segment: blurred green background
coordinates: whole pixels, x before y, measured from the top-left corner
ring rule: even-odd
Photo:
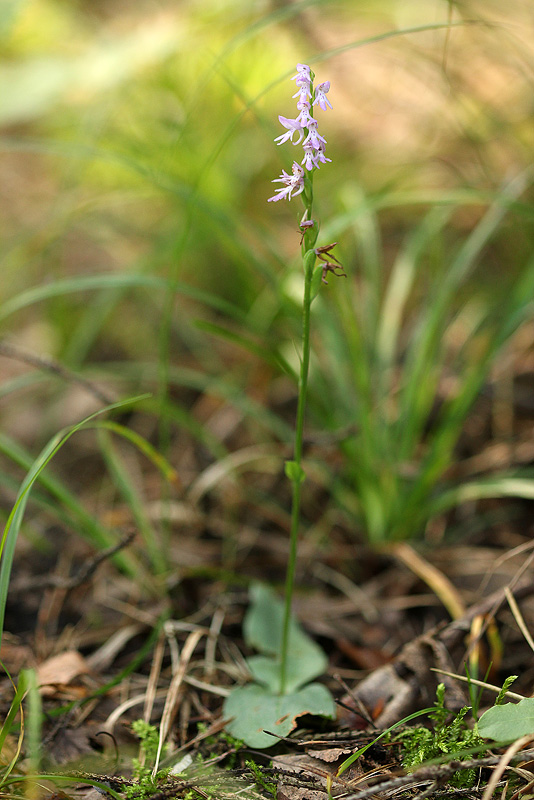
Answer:
[[[353,332],[345,300],[350,296],[359,334],[375,342],[392,267],[406,240],[437,207],[448,219],[437,224],[411,282],[396,337],[398,371],[423,318],[461,247],[507,182],[524,173],[523,186],[497,205],[503,212],[446,298],[442,328],[436,329],[439,369],[431,379],[414,440],[374,499],[369,496],[362,526],[377,540],[387,538],[394,517],[401,538],[425,527],[428,515],[416,515],[402,528],[405,511],[375,509],[393,490],[401,494],[425,452],[424,437],[437,400],[455,393],[461,364],[476,362],[487,341],[478,321],[496,317],[532,254],[533,222],[529,173],[533,149],[534,6],[526,0],[448,2],[444,0],[239,1],[233,0],[0,0],[0,168],[1,336],[26,352],[52,358],[117,398],[150,391],[133,423],[177,468],[183,493],[196,503],[221,480],[202,471],[220,461],[223,476],[238,464],[223,461],[231,453],[241,452],[243,464],[262,463],[256,485],[244,487],[264,518],[283,528],[287,522],[287,498],[274,479],[291,440],[295,387],[290,373],[298,364],[300,261],[298,241],[299,200],[267,205],[272,179],[291,164],[293,150],[272,143],[280,131],[277,115],[295,116],[292,77],[297,61],[311,64],[319,82],[330,80],[333,110],[320,116],[331,162],[315,174],[315,209],[322,225],[320,244],[336,240],[348,278],[334,279],[317,303],[310,399],[310,449],[332,434],[310,474],[325,496],[307,509],[310,519],[328,514],[331,487],[348,514],[356,513],[363,488],[353,471],[366,471],[367,486],[380,481],[391,459],[391,441],[380,454],[370,438],[359,453],[331,446],[341,430],[350,438],[372,411],[354,411],[367,378],[359,370],[358,357],[342,350]],[[4,435],[4,505],[7,509],[17,480],[15,444],[34,454],[56,430],[100,406],[80,384],[13,358],[0,358],[0,418]],[[120,490],[108,488],[93,463],[94,445],[81,438],[62,466],[63,479],[100,514],[110,514]],[[529,362],[532,331],[525,292],[509,313],[522,312],[515,353]],[[154,500],[161,495],[128,454],[128,467],[139,496]],[[381,397],[374,442],[391,419],[402,425],[392,393]],[[515,436],[520,432],[505,422],[498,435]],[[223,495],[234,521],[236,496]],[[440,473],[449,466],[454,435]],[[377,363],[372,346],[367,377]]]

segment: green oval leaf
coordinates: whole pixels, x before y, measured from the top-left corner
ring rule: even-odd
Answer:
[[[242,740],[249,746],[259,748],[267,748],[276,744],[278,740],[276,736],[287,736],[296,726],[298,717],[307,714],[335,718],[336,712],[334,701],[326,688],[320,684],[313,683],[298,691],[281,696],[273,693],[266,687],[253,684],[234,689],[225,701],[223,708],[223,715],[234,719],[225,727],[231,735]],[[270,735],[264,731],[271,731],[275,736]]]
[[[270,588],[262,584],[256,584],[251,587],[251,605],[245,617],[243,628],[247,644],[262,653],[274,657],[274,659],[264,659],[256,657],[249,659],[248,664],[254,678],[278,691],[280,684],[280,663],[276,660],[281,650],[284,610],[283,602],[274,594]],[[290,625],[286,685],[288,693],[324,673],[328,662],[327,658],[318,644],[306,634],[293,618]],[[279,680],[274,683],[276,672]]]
[[[481,717],[478,723],[479,736],[497,741],[513,741],[525,735],[534,734],[534,698],[525,698],[516,704],[508,703],[490,708]]]

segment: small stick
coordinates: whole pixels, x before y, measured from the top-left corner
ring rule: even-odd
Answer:
[[[86,582],[94,573],[100,564],[131,543],[136,534],[135,529],[131,529],[115,544],[98,553],[84,563],[74,575],[68,578],[58,575],[47,575],[39,576],[33,579],[15,582],[10,587],[10,591],[19,593],[28,589],[47,588],[56,588],[68,590],[72,589]]]
[[[116,400],[104,392],[93,383],[64,366],[59,362],[49,357],[37,356],[1,339],[0,341],[0,356],[16,360],[46,372],[50,372],[67,381],[79,384],[91,394],[100,402],[105,405],[110,405]]]

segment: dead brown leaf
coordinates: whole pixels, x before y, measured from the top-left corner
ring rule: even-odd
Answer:
[[[39,665],[37,672],[37,680],[40,688],[39,690],[42,696],[54,696],[57,686],[65,686],[71,683],[74,678],[82,674],[86,674],[90,671],[84,658],[77,650],[70,650],[51,657]]]

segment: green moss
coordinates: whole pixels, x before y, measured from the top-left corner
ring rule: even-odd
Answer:
[[[260,766],[250,759],[245,761],[246,766],[250,769],[254,777],[255,782],[258,789],[263,790],[274,797],[277,797],[277,787],[275,783],[268,781],[264,775]]]
[[[153,778],[152,773],[158,750],[159,742],[159,732],[155,726],[140,719],[133,722],[131,728],[140,740],[140,758],[133,760],[133,778],[135,783],[126,789],[126,797],[130,800],[142,800],[157,791],[159,784],[169,775],[169,770],[159,770]],[[165,745],[162,749],[162,755],[166,749]]]
[[[434,713],[430,715],[433,723],[432,728],[416,726],[395,734],[393,741],[400,744],[402,748],[401,758],[404,767],[411,768],[444,755],[451,755],[451,758],[457,758],[460,753],[483,744],[483,741],[473,729],[469,727],[466,717],[472,708],[466,705],[451,720],[451,715],[444,703],[445,688],[443,683],[437,687],[437,696]],[[476,769],[470,769],[458,772],[449,781],[451,785],[460,788],[472,786],[476,779]]]

